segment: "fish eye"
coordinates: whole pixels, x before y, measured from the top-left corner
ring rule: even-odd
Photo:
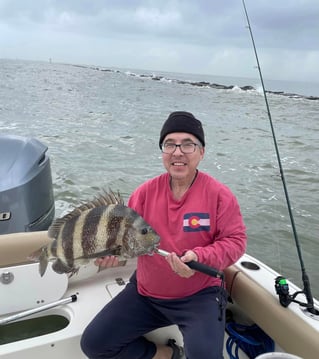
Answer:
[[[148,233],[148,229],[146,227],[141,230],[141,234],[144,235]]]

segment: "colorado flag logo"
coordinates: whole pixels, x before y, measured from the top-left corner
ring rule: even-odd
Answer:
[[[210,231],[210,221],[209,214],[207,213],[188,213],[184,215],[183,224],[183,228],[184,232]]]

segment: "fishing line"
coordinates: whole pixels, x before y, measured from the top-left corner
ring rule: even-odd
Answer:
[[[242,2],[247,22],[247,27],[248,27],[253,47],[258,70],[265,102],[272,135],[278,164],[286,201],[289,215],[294,238],[296,246],[302,274],[302,279],[304,287],[303,292],[301,292],[305,294],[307,301],[307,310],[313,314],[317,314],[317,311],[314,307],[313,296],[312,296],[309,278],[306,271],[302,255],[301,247],[296,228],[287,186],[278,146],[274,127],[264,83],[260,65],[258,56],[253,35],[250,23],[248,14],[245,3],[245,0],[242,0]]]

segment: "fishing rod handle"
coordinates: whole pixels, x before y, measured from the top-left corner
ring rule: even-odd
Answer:
[[[223,278],[224,275],[223,272],[221,272],[214,268],[199,262],[193,260],[188,262],[183,262],[192,269],[208,275],[214,277],[219,278]]]
[[[199,262],[193,260],[188,262],[184,262],[187,266],[194,270],[201,272],[210,276],[223,279],[225,277],[224,276],[223,272],[221,272],[214,268]],[[166,257],[170,254],[167,251],[159,248],[155,248],[154,252],[162,256]]]

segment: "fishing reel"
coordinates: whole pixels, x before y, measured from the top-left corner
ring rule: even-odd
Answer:
[[[301,302],[295,299],[298,294],[305,294],[304,291],[298,291],[291,295],[289,293],[289,286],[287,282],[286,278],[282,277],[283,276],[278,276],[275,280],[275,286],[276,292],[278,295],[280,304],[284,307],[288,307],[291,302],[293,302],[297,303],[301,306],[306,307],[308,307],[308,304],[306,303]]]
[[[285,278],[281,276],[278,276],[275,280],[275,286],[276,292],[278,295],[280,304],[284,307],[288,307],[291,302],[292,302],[292,298],[290,294],[289,293],[289,286]]]

